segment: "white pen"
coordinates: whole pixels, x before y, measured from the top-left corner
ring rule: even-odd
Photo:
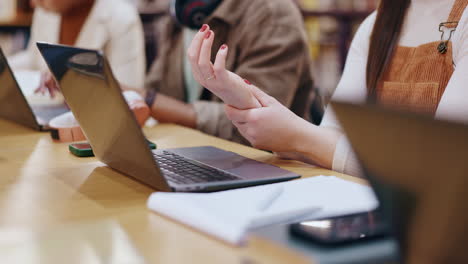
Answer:
[[[269,225],[282,224],[288,224],[302,221],[310,218],[311,215],[316,213],[318,211],[322,208],[318,206],[312,207],[314,206],[306,206],[304,207],[295,209],[290,211],[286,214],[284,212],[280,212],[266,215],[259,214],[249,222],[248,227],[250,229],[261,227]]]
[[[295,222],[299,219],[301,219],[321,209],[320,207],[307,206],[291,210],[286,214],[283,212],[270,213],[265,215],[263,212],[270,208],[281,196],[284,191],[284,185],[280,185],[268,193],[258,204],[256,213],[249,219],[245,225],[247,230],[273,224],[277,224]]]
[[[273,190],[269,192],[269,194],[260,201],[257,207],[257,212],[261,212],[265,211],[269,208],[270,208],[273,203],[280,197],[284,190],[284,189],[283,185],[279,185]]]

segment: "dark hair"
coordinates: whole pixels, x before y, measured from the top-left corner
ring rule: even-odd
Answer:
[[[407,10],[410,4],[411,0],[381,0],[378,8],[376,21],[371,35],[366,73],[366,78],[368,93],[368,97],[371,101],[375,100],[375,91],[379,81],[384,73],[389,62],[398,43],[400,34],[405,18]]]

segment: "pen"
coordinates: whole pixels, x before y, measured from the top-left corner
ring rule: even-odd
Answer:
[[[273,203],[280,197],[284,190],[284,188],[281,184],[280,186],[278,186],[272,191],[262,200],[259,203],[257,209],[258,212],[262,212],[268,210],[266,209],[270,208]]]

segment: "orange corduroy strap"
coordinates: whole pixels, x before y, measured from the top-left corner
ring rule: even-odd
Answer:
[[[468,0],[456,0],[456,1],[452,9],[448,19],[447,22],[459,22],[468,4]],[[455,28],[457,27],[457,23],[450,23],[445,26],[448,28]]]

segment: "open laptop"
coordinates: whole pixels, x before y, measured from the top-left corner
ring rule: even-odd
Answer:
[[[466,201],[468,186],[468,125],[437,120],[424,116],[394,111],[371,105],[358,105],[333,101],[332,106],[364,169],[380,201],[381,208],[391,220],[394,233],[398,239],[403,263],[468,263],[468,254],[466,250],[468,243],[468,232],[466,226],[468,222],[468,205]]]
[[[11,69],[3,52],[0,47],[0,118],[6,119],[34,129],[39,130],[48,130],[48,124],[50,120],[59,115],[69,111],[65,104],[59,105],[51,105],[33,106],[29,105]]]
[[[39,49],[59,84],[64,96],[90,143],[96,156],[103,162],[114,169],[162,191],[181,191],[200,192],[221,190],[283,181],[301,177],[296,174],[271,165],[261,163],[236,154],[212,147],[200,147],[150,151],[142,132],[122,95],[120,88],[105,57],[99,51],[82,49],[65,46],[37,43]]]

